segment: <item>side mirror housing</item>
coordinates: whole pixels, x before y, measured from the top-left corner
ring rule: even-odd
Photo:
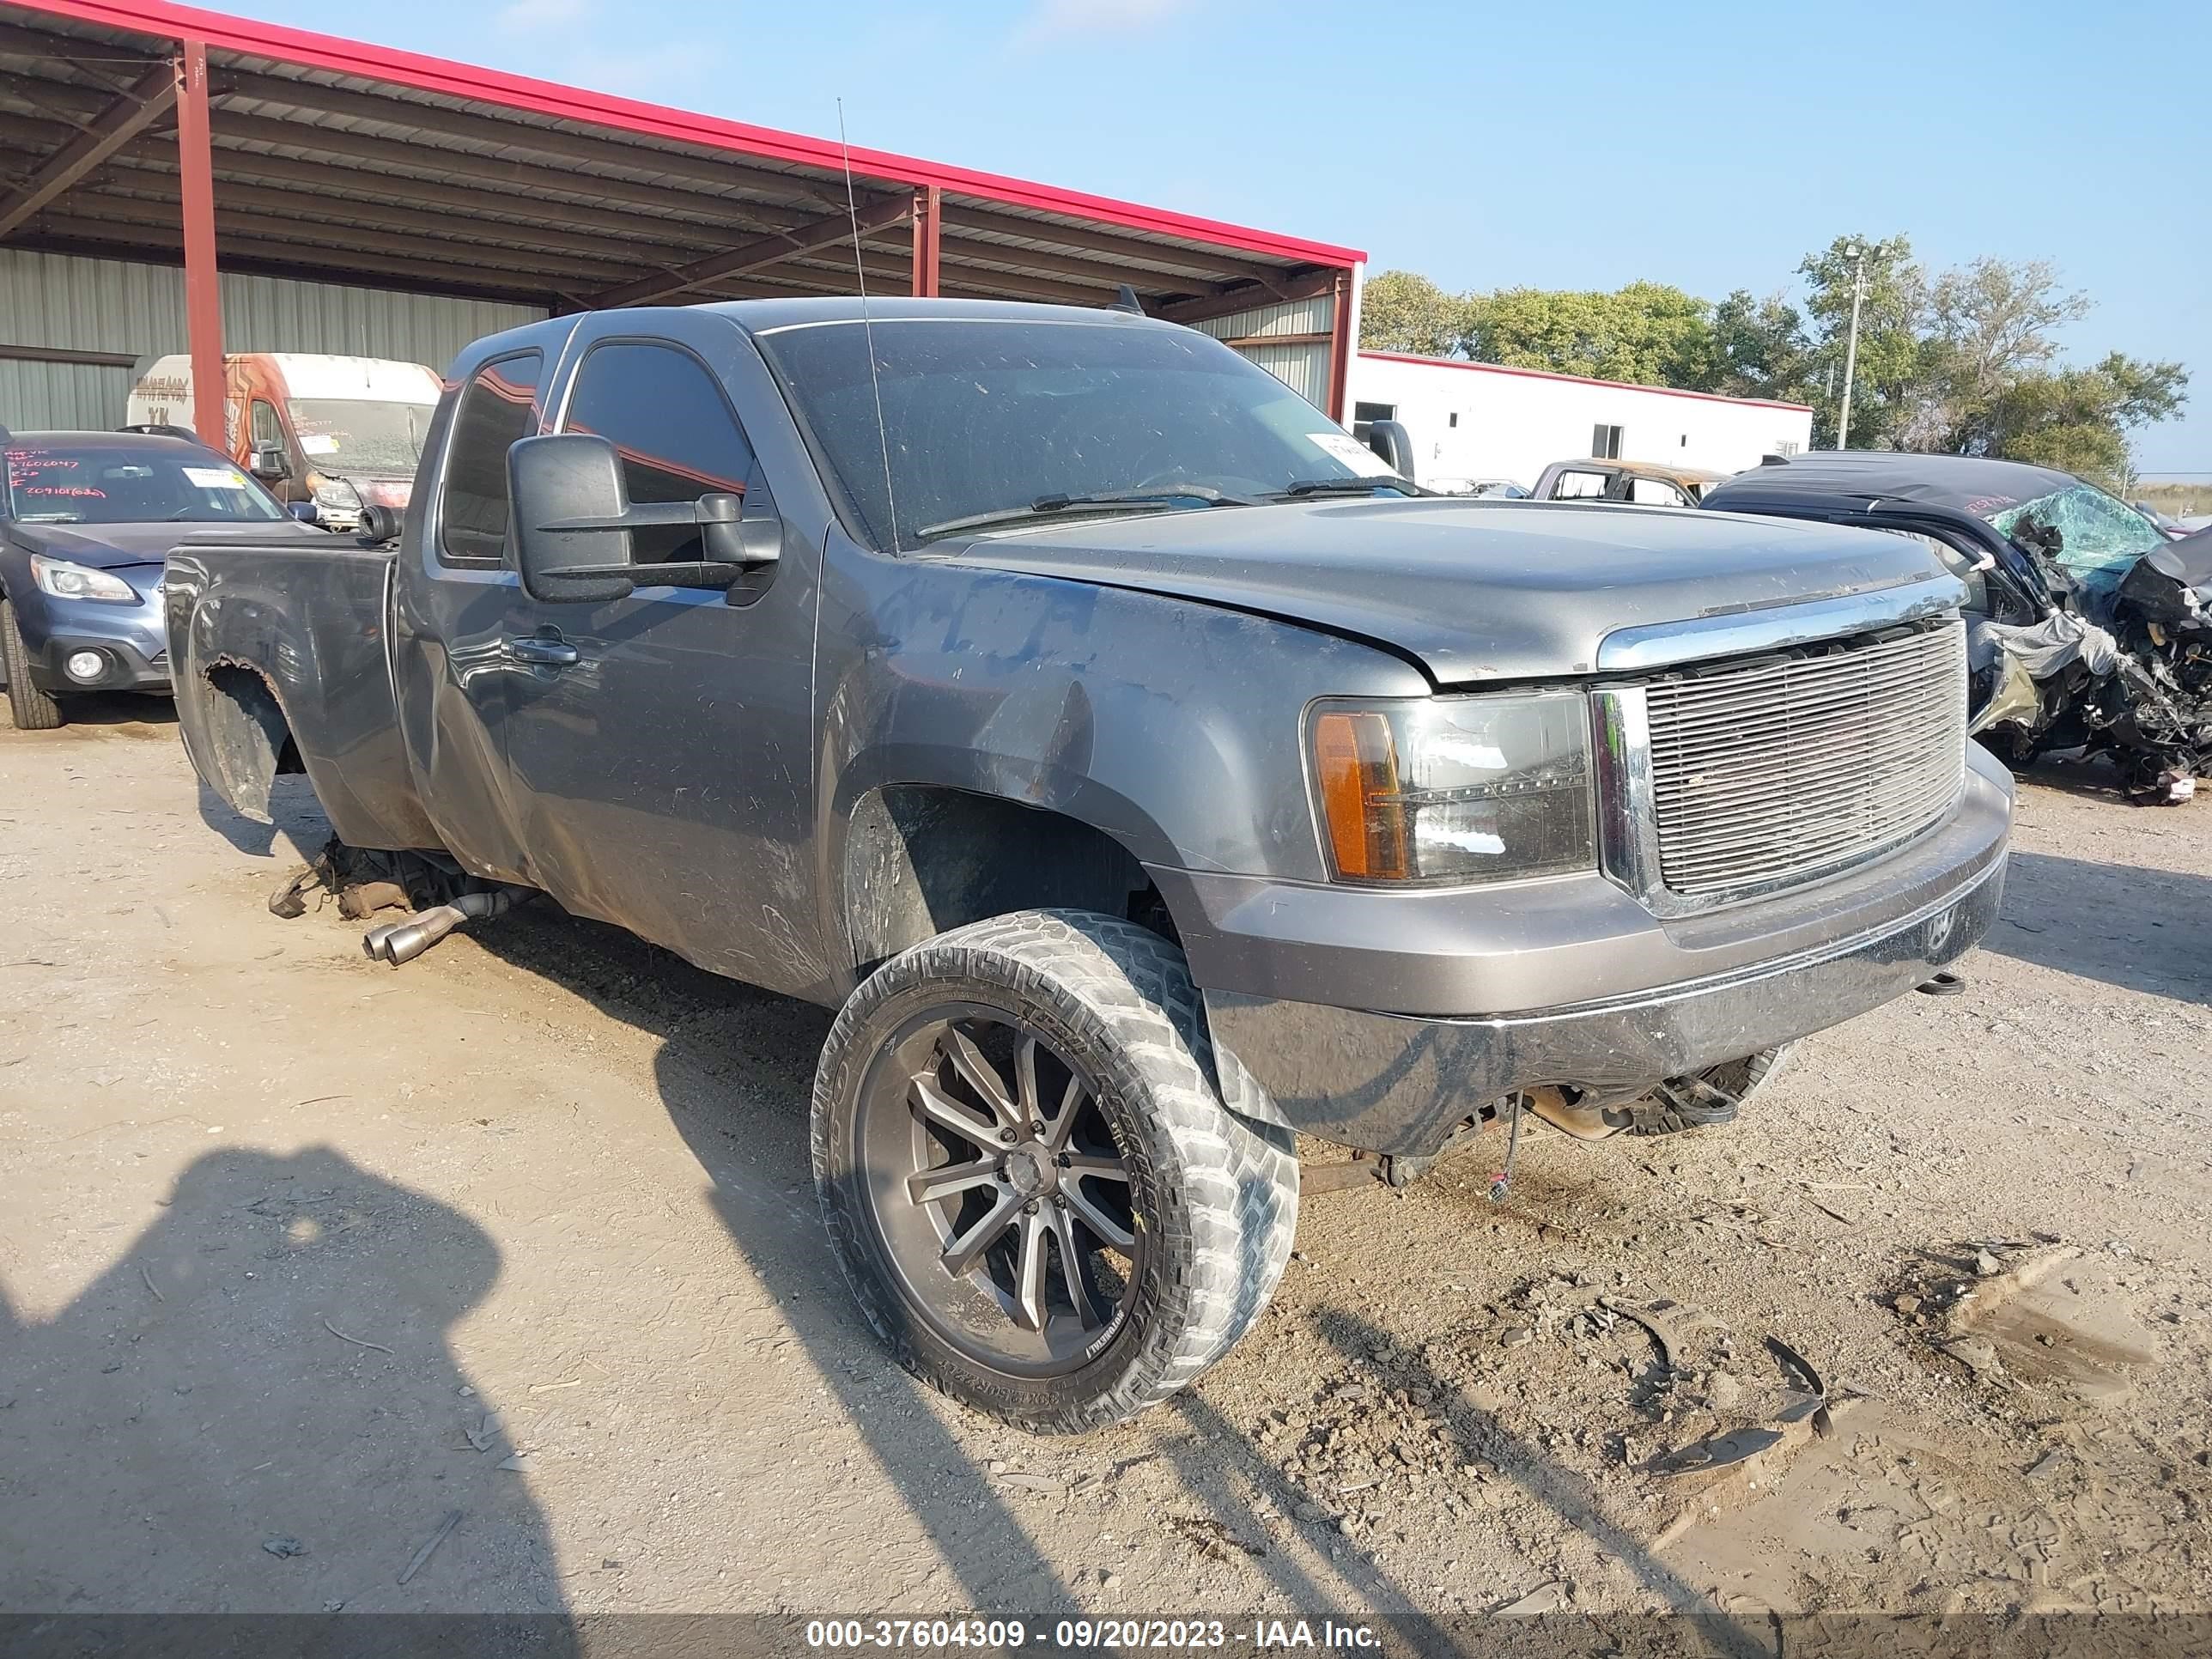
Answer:
[[[1366,436],[1367,446],[1408,482],[1416,482],[1412,435],[1405,425],[1393,419],[1370,422]]]
[[[320,522],[320,512],[317,504],[312,500],[290,502],[288,510],[294,520],[308,526],[318,526]]]
[[[634,537],[621,522],[629,508],[618,453],[612,441],[593,434],[556,434],[525,438],[511,445],[507,457],[515,563],[523,587],[532,599],[548,603],[596,603],[627,596],[636,584],[622,568],[634,563]]]
[[[291,471],[286,452],[281,447],[269,447],[252,450],[249,462],[249,470],[255,477],[266,481],[285,480],[290,477]]]
[[[740,495],[718,491],[685,501],[632,504],[628,501],[619,454],[610,440],[591,434],[558,434],[520,440],[510,447],[507,458],[515,564],[526,592],[541,602],[594,603],[624,597],[641,585],[732,589],[747,571],[774,564],[780,557],[781,527],[770,508],[747,517]],[[701,556],[696,561],[636,562],[635,532],[645,528],[678,528],[696,532]]]

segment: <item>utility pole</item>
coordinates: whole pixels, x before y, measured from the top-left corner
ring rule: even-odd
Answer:
[[[1865,246],[1855,240],[1843,252],[1854,261],[1853,292],[1836,447],[1839,451],[1848,447],[1848,433],[1855,368],[1856,349],[1862,306],[1865,290]]]

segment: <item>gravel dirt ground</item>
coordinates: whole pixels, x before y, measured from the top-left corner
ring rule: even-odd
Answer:
[[[2142,811],[2075,778],[2024,785],[2007,913],[1955,998],[1911,997],[1811,1042],[1735,1128],[1585,1146],[1531,1132],[1506,1200],[1487,1199],[1499,1135],[1413,1189],[1310,1198],[1291,1271],[1260,1328],[1202,1383],[1133,1426],[1077,1441],[1036,1441],[963,1413],[885,1363],[827,1255],[807,1176],[804,1111],[827,1012],[714,979],[614,933],[533,905],[398,970],[369,962],[333,906],[284,922],[263,901],[324,832],[301,781],[289,780],[273,836],[199,794],[163,707],[118,700],[54,733],[0,732],[0,1610],[1298,1613],[1378,1608],[1440,1629],[1490,1612],[2165,1612],[2212,1609],[2212,804]],[[1730,1468],[1660,1472],[1686,1446],[1765,1446]]]

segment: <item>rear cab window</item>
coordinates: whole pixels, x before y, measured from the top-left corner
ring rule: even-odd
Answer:
[[[507,465],[507,449],[515,442],[540,430],[543,353],[535,349],[498,359],[480,368],[461,392],[450,436],[439,509],[439,556],[445,563],[494,567],[503,561],[510,515]]]

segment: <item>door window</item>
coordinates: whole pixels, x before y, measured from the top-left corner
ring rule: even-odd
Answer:
[[[743,496],[753,469],[753,453],[718,382],[700,360],[674,345],[618,340],[595,346],[584,358],[563,422],[564,431],[592,433],[612,441],[619,454],[628,500],[632,503],[692,501],[714,492]],[[642,528],[634,532],[634,556],[638,562],[689,562],[704,558],[702,532],[692,526]]]
[[[1603,498],[1608,480],[1606,475],[1594,472],[1570,471],[1559,474],[1553,487],[1553,498],[1559,500],[1595,500]]]
[[[1683,491],[1668,481],[1647,477],[1632,477],[1629,500],[1637,504],[1681,507],[1694,505]]]
[[[537,434],[539,424],[538,386],[542,374],[542,354],[534,350],[495,361],[480,368],[462,392],[447,445],[447,458],[441,507],[441,556],[448,562],[480,565],[499,563],[503,556],[510,514],[507,465],[507,450],[515,441]]]

